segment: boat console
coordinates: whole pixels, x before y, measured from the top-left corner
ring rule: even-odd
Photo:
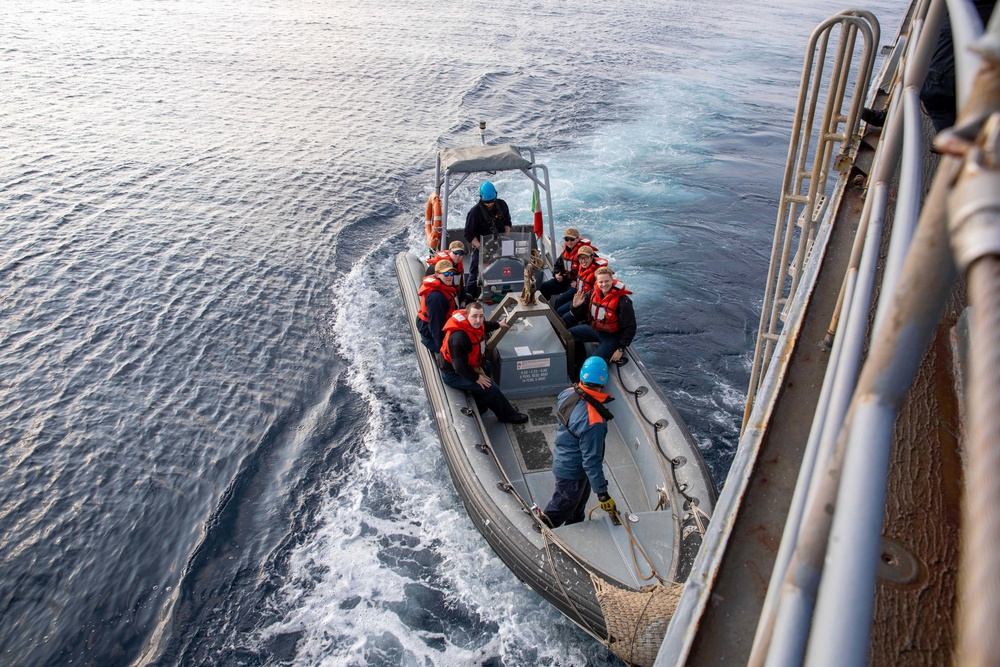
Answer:
[[[499,363],[495,364],[494,378],[505,395],[512,397],[531,397],[557,394],[571,384],[568,372],[572,365],[574,341],[559,317],[544,303],[525,305],[512,295],[508,295],[489,316],[492,322],[506,317],[509,328],[498,330],[488,344],[488,350],[495,350]]]
[[[480,272],[483,298],[494,298],[510,292],[520,292],[524,285],[524,267],[529,265],[532,259],[532,250],[536,248],[536,238],[532,232],[513,232],[481,237]]]

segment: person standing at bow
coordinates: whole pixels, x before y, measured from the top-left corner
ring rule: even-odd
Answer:
[[[450,260],[439,260],[434,266],[433,274],[424,278],[417,293],[421,300],[416,322],[418,330],[421,335],[421,342],[430,350],[435,353],[440,350],[444,337],[443,329],[448,319],[459,306],[459,293],[454,283],[457,271]]]
[[[578,271],[578,254],[581,248],[590,247],[595,251],[597,250],[588,238],[581,238],[578,229],[569,226],[565,231],[563,239],[564,243],[562,252],[555,265],[553,278],[544,282],[539,286],[539,290],[546,300],[551,302],[553,296],[565,293],[576,287],[576,279]]]
[[[579,384],[560,392],[555,410],[559,425],[556,431],[552,470],[556,482],[553,496],[539,517],[551,527],[581,522],[585,519],[586,506],[592,491],[596,493],[602,507],[618,524],[616,504],[608,492],[608,483],[603,471],[606,438],[608,430],[607,421],[614,417],[605,405],[614,399],[602,391],[609,377],[608,366],[604,359],[595,356],[587,359],[581,368]]]
[[[478,280],[481,243],[481,238],[485,236],[511,232],[512,222],[508,206],[504,200],[498,198],[496,189],[493,183],[486,181],[481,184],[479,191],[480,200],[467,214],[464,232],[465,239],[473,247],[469,270],[469,286],[467,290],[472,296],[478,296]]]
[[[636,321],[632,302],[628,295],[631,293],[620,280],[614,280],[612,270],[608,267],[602,267],[595,270],[595,285],[592,291],[588,293],[580,291],[575,294],[572,303],[571,315],[585,324],[579,324],[569,329],[575,340],[577,359],[582,358],[585,353],[584,342],[597,342],[598,346],[594,354],[610,362],[616,362],[621,359],[626,347],[631,344],[636,332]]]
[[[453,313],[444,326],[445,337],[440,350],[442,357],[441,369],[443,382],[450,387],[471,392],[481,413],[491,409],[500,422],[523,424],[529,420],[528,416],[516,410],[489,376],[485,368],[487,364],[485,354],[487,334],[499,328],[507,326],[505,319],[498,323],[485,321],[485,314],[482,304],[472,301],[464,310],[458,310]]]

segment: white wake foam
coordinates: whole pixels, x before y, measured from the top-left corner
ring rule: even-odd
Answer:
[[[355,460],[350,482],[318,512],[318,529],[291,557],[289,576],[277,602],[284,618],[264,631],[261,641],[287,633],[300,633],[294,664],[311,665],[385,664],[418,665],[546,664],[551,665],[606,664],[607,656],[594,659],[586,654],[605,653],[546,602],[520,584],[477,533],[451,483],[421,383],[392,268],[393,250],[386,244],[354,268],[334,293],[353,297],[339,299],[331,322],[341,353],[349,363],[348,385],[369,406],[370,418],[362,436],[366,455]],[[428,595],[438,608],[422,609]]]

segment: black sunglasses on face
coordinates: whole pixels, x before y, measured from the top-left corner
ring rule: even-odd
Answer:
[[[577,240],[577,238],[575,237],[569,237],[567,236],[563,238],[565,242],[572,242]]]

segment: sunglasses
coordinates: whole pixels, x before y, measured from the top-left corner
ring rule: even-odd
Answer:
[[[447,271],[441,274],[441,275],[445,277],[452,277],[458,274],[454,271]]]
[[[453,250],[449,252],[451,252],[457,256],[463,256],[466,254],[465,251],[457,250]]]
[[[571,242],[579,240],[576,238],[578,237],[569,237],[567,236],[563,238],[565,242]]]

